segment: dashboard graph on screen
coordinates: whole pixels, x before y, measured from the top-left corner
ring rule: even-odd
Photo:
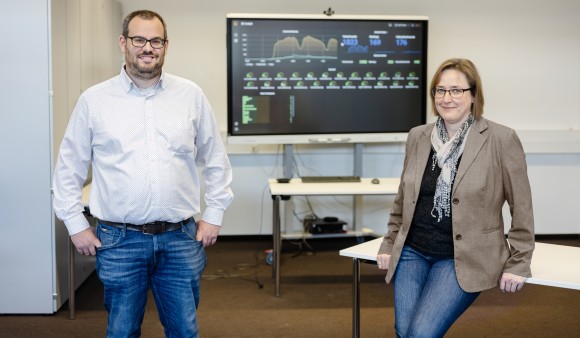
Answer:
[[[315,37],[308,35],[301,38],[294,36],[285,36],[275,35],[267,36],[260,35],[256,36],[246,36],[248,50],[247,59],[255,61],[266,60],[285,60],[308,59],[336,59],[338,50],[338,41],[335,37],[327,38],[323,36],[319,37]]]
[[[265,15],[228,15],[227,22],[228,72],[228,141],[238,138],[243,142],[276,143],[276,136],[285,142],[303,143],[320,140],[329,135],[329,140],[345,140],[349,142],[383,140],[388,133],[406,133],[413,127],[425,122],[426,98],[427,19],[423,17],[359,17],[343,18],[313,17],[301,18],[269,17]]]

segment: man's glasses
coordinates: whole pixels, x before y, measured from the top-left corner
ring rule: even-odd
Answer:
[[[137,36],[129,37],[131,36],[126,36],[126,38],[131,39],[132,43],[134,47],[142,48],[143,47],[149,42],[152,48],[156,49],[160,49],[163,48],[167,40],[165,39],[160,38],[146,39],[142,37]]]
[[[447,92],[448,92],[451,97],[455,99],[459,99],[463,96],[465,91],[469,91],[473,88],[461,89],[455,88],[447,90],[440,88],[435,88],[437,89],[433,89],[431,93],[432,93],[433,97],[440,99],[444,97]]]

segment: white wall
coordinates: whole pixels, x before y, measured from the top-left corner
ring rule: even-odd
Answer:
[[[91,86],[119,73],[121,62],[121,57],[117,43],[119,22],[121,21],[121,13],[120,4],[114,0],[51,0],[51,6],[52,88],[53,92],[52,113],[53,164],[56,163],[58,152],[67,124],[78,98],[79,94]],[[55,217],[55,249],[57,277],[56,284],[56,304],[58,308],[68,299],[69,283],[67,276],[69,264],[68,257],[69,236],[64,223]],[[79,255],[75,256],[75,290],[95,270],[95,258]]]
[[[486,117],[521,131],[528,158],[538,233],[580,233],[580,215],[575,212],[580,203],[577,192],[580,187],[580,134],[568,130],[580,130],[580,22],[580,2],[573,0],[555,0],[550,2],[489,0],[480,2],[432,1],[416,0],[302,1],[228,0],[200,3],[186,0],[157,1],[151,0],[135,1],[121,0],[123,15],[137,9],[151,9],[160,13],[167,21],[170,43],[165,69],[169,72],[191,79],[201,85],[210,99],[221,127],[225,133],[227,108],[225,22],[226,13],[243,12],[267,13],[320,14],[330,6],[339,14],[424,15],[430,17],[429,56],[428,72],[430,77],[440,62],[451,57],[464,57],[472,59],[480,69],[486,94]],[[271,200],[265,187],[267,178],[281,175],[280,156],[273,146],[239,147],[230,146],[230,157],[234,167],[236,200],[226,215],[222,234],[271,234]],[[296,147],[302,167],[300,173],[347,174],[352,172],[352,145],[326,147]],[[401,145],[366,145],[364,159],[364,176],[375,177],[399,176],[403,151]],[[392,197],[365,197],[364,202],[364,225],[380,233],[384,232]],[[349,220],[351,198],[329,198],[310,199],[319,216],[333,215]],[[304,198],[294,198],[295,207],[298,214],[306,209]],[[299,223],[295,222],[287,228],[298,229]]]

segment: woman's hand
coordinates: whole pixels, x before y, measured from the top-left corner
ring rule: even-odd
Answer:
[[[386,254],[381,254],[377,255],[377,262],[378,268],[382,270],[386,270],[388,269],[391,256],[392,255]]]
[[[522,289],[526,279],[525,277],[520,276],[509,273],[503,273],[502,277],[501,277],[499,285],[501,290],[503,293],[510,292],[514,292],[518,291]]]

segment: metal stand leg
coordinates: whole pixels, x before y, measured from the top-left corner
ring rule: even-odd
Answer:
[[[280,212],[280,196],[272,196],[273,200],[273,266],[273,273],[275,280],[275,296],[279,298],[280,292],[280,263],[281,245]]]
[[[75,318],[75,287],[76,283],[75,278],[75,249],[73,243],[69,240],[68,244],[69,260],[69,291],[69,319],[74,320]]]
[[[360,260],[356,258],[353,258],[353,338],[360,338]]]

